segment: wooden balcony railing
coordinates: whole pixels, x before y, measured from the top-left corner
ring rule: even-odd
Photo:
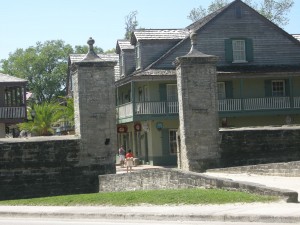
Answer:
[[[117,107],[117,114],[119,118],[124,118],[133,116],[133,106],[131,105],[134,105],[130,102],[131,103],[128,103],[121,105]]]
[[[244,99],[244,110],[253,110],[272,109],[285,109],[290,108],[290,98],[288,97],[272,97],[268,98],[256,98]]]
[[[295,108],[300,108],[300,97],[294,97],[294,103],[293,101],[294,107]]]
[[[246,111],[269,110],[283,109],[296,108],[300,108],[300,97],[295,97],[292,99],[289,97],[271,97],[269,98],[259,98],[237,99],[230,99],[218,100],[218,108],[219,112],[231,112]],[[135,115],[158,114],[174,114],[179,113],[178,102],[140,102],[135,104],[131,103],[128,103],[117,107],[118,113],[118,118],[124,118],[128,117],[133,116],[133,112]],[[133,111],[133,104],[136,107]]]
[[[24,106],[22,107],[0,107],[0,119],[21,119],[26,117],[26,107]]]

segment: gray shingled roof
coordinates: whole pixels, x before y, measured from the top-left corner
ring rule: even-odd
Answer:
[[[117,63],[115,67],[114,66],[115,74],[115,80],[119,80],[120,78],[119,58],[120,57],[116,54],[110,53],[112,54],[97,54],[100,58],[101,60],[106,61],[116,61]],[[70,65],[72,65],[74,63],[79,62],[87,55],[85,54],[71,54],[69,55]]]
[[[100,58],[101,59],[105,61],[118,61],[119,57],[117,54],[97,54]],[[82,60],[83,60],[83,58],[87,55],[85,54],[71,54],[69,55],[71,63],[78,62]]]
[[[121,39],[123,40],[117,40],[116,49],[116,53],[119,54],[121,50],[134,50],[134,46],[132,45],[131,44],[129,40]]]
[[[197,30],[204,26],[213,19],[227,8],[232,4],[233,4],[233,2],[229,4],[228,4],[225,6],[204,17],[202,19],[198,20],[186,27],[186,29],[191,30]]]
[[[129,40],[118,40],[117,43],[121,50],[122,49],[134,49],[134,48],[133,44],[132,46]]]
[[[0,82],[3,83],[18,83],[27,82],[27,80],[19,78],[6,74],[0,73]]]
[[[179,40],[183,39],[189,35],[189,33],[187,30],[183,29],[140,29],[134,31],[132,36],[131,39],[131,43],[133,44],[138,41],[143,40]]]

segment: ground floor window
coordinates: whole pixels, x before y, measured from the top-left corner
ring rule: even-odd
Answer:
[[[176,131],[178,130],[173,129],[175,130],[170,129],[172,130],[169,130],[169,146],[170,154],[176,154],[177,152],[176,134]]]

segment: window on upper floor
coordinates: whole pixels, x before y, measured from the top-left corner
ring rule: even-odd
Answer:
[[[233,61],[235,63],[244,62],[248,61],[246,59],[246,57],[245,40],[232,40],[232,45]]]
[[[226,98],[225,86],[225,82],[217,82],[218,99],[218,100],[222,100]]]
[[[140,87],[138,89],[138,101],[141,102],[145,102],[150,101],[149,95],[149,91],[148,86],[144,85],[146,86]]]
[[[218,100],[231,99],[233,98],[233,82],[231,81],[224,81],[220,82],[217,82],[217,86]]]
[[[135,48],[136,54],[136,69],[140,69],[141,67],[141,58],[140,47],[138,43]]]
[[[170,102],[178,101],[177,85],[175,84],[167,84],[167,101]]]
[[[247,63],[253,61],[253,46],[252,39],[244,38],[235,38],[233,39],[226,39],[225,42],[225,58],[226,62],[231,63]]]
[[[281,97],[285,96],[285,81],[283,80],[272,80],[272,96],[275,97]]]
[[[265,80],[265,96],[268,97],[283,97],[288,96],[290,95],[290,91],[289,80],[287,79],[283,79],[279,80]]]

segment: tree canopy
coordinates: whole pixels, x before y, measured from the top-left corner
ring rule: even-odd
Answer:
[[[259,4],[255,2],[252,0],[244,0],[245,4],[246,3],[255,9],[261,14],[271,21],[279,26],[283,26],[287,25],[289,21],[288,14],[288,13],[293,6],[295,1],[291,0],[261,0]],[[188,19],[192,20],[194,22],[219,9],[223,7],[228,4],[229,4],[229,0],[213,0],[207,9],[206,9],[201,6],[197,8],[193,8],[188,16]]]
[[[77,54],[86,54],[89,50],[89,49],[88,45],[76,45],[75,48],[74,52]],[[95,53],[99,54],[104,53],[103,49],[99,47],[94,46],[94,49]]]
[[[73,49],[71,45],[65,43],[61,40],[52,40],[42,43],[37,41],[36,46],[31,46],[25,49],[19,48],[14,52],[9,55],[8,59],[1,60],[1,72],[7,74],[28,80],[28,90],[32,92],[37,103],[50,102],[57,99],[60,96],[65,96],[66,89],[67,67],[68,67],[67,62],[70,53],[85,54],[88,52],[88,46],[78,45]],[[94,47],[95,53],[103,53],[103,49],[98,47]]]
[[[125,18],[125,39],[129,40],[132,32],[136,29],[138,25],[138,21],[136,20],[136,16],[138,13],[137,11],[133,11],[129,13]]]
[[[28,89],[33,92],[35,100],[40,103],[43,102],[49,102],[54,99],[65,94],[67,67],[67,61],[68,57],[73,51],[72,46],[64,43],[62,40],[55,40],[51,41],[47,41],[43,43],[37,41],[36,46],[32,46],[26,49],[19,48],[15,52],[10,54],[8,59],[2,61],[2,72],[8,74],[28,80]]]

